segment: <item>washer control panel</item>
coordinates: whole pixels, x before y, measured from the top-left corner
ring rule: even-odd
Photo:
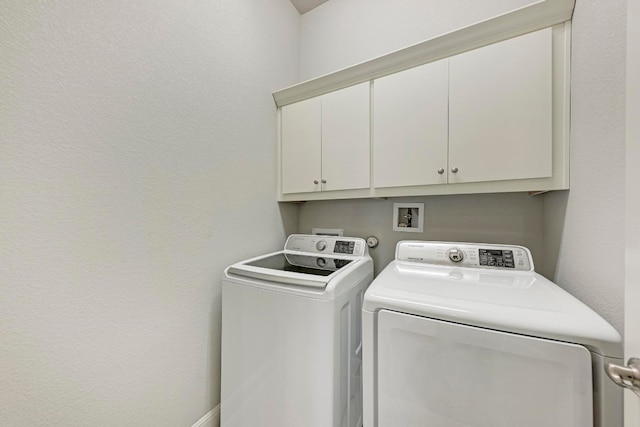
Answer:
[[[368,248],[364,239],[358,238],[338,236],[312,235],[303,235],[295,234],[288,237],[284,250],[289,250],[317,254],[334,254],[358,256],[363,256],[368,253]]]
[[[412,241],[400,241],[396,248],[396,260],[416,263],[453,266],[497,269],[511,271],[534,271],[534,266],[530,251],[526,247],[511,245],[479,244],[468,243]]]

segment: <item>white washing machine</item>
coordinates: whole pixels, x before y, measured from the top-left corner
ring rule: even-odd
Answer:
[[[396,246],[396,257],[373,282],[365,294],[363,306],[363,337],[364,427],[542,427],[622,427],[622,390],[606,378],[603,368],[605,362],[622,363],[623,351],[621,338],[614,328],[588,307],[553,283],[536,273],[529,249],[518,246],[436,242],[402,241]]]
[[[363,294],[373,278],[373,263],[364,240],[359,238],[306,235],[291,235],[286,242],[284,250],[234,264],[225,270],[222,295],[221,426],[226,427],[357,427],[362,425],[362,394],[361,319]]]

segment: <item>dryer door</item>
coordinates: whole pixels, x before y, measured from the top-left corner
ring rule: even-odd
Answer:
[[[582,346],[506,333],[425,318],[386,310],[378,313],[378,339],[377,346],[378,426],[431,427],[584,427],[593,425],[593,407],[591,361],[590,352]]]

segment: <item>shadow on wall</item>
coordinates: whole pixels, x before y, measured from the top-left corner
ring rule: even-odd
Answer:
[[[556,191],[547,193],[543,196],[544,204],[544,253],[543,251],[545,269],[544,276],[553,281],[555,278],[560,255],[560,250],[565,222],[569,194],[569,190],[564,191]]]
[[[285,236],[292,234],[298,233],[299,213],[299,205],[295,203],[278,203],[283,226],[285,232]],[[284,247],[284,240],[281,245]]]
[[[369,236],[376,236],[380,242],[378,247],[370,251],[375,264],[375,274],[379,273],[395,256],[395,246],[399,240],[413,240],[450,241],[524,245],[532,251],[537,271],[548,277],[554,273],[559,242],[554,242],[554,252],[547,257],[544,236],[544,196],[530,196],[526,193],[501,193],[496,194],[482,194],[395,198],[386,200],[374,199],[311,201],[300,205],[298,233],[310,233],[312,228],[343,228],[345,235],[365,238]],[[398,202],[409,203],[424,203],[424,232],[409,232],[393,231],[393,204]],[[552,271],[544,267],[553,266]]]

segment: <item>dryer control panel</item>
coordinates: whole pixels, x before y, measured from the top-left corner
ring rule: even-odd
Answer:
[[[479,244],[471,243],[448,242],[402,241],[396,246],[396,260],[401,261],[427,264],[497,269],[515,271],[534,271],[534,266],[530,251],[526,247],[511,245]]]

